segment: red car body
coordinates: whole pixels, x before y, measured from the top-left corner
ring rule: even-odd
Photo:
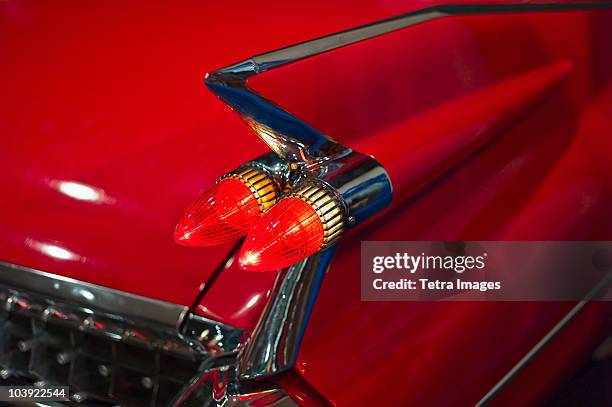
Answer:
[[[443,17],[301,61],[258,76],[249,83],[258,92],[345,145],[374,156],[389,170],[393,183],[402,186],[390,208],[345,237],[322,284],[293,372],[277,379],[296,401],[347,406],[370,405],[471,405],[477,403],[576,304],[551,302],[361,302],[359,295],[359,245],[362,240],[609,240],[612,232],[612,166],[609,161],[612,150],[612,9],[586,9]],[[242,271],[234,260],[235,244],[195,249],[176,245],[171,238],[175,224],[187,205],[226,172],[267,151],[265,146],[202,82],[203,74],[253,55],[440,3],[379,1],[286,3],[265,2],[153,4],[144,2],[0,2],[2,148],[0,182],[0,260],[194,308],[198,314],[250,331],[255,327],[277,275]],[[589,303],[492,402],[498,405],[540,404],[585,361],[612,325],[609,303]]]

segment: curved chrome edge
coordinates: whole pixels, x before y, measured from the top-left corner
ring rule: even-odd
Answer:
[[[245,168],[255,168],[269,174],[278,184],[280,190],[282,191],[287,183],[289,182],[290,172],[289,168],[286,162],[281,159],[275,152],[269,152],[260,156],[255,159],[244,164],[237,168],[235,171],[239,171]]]
[[[267,305],[250,339],[239,354],[237,365],[239,379],[254,379],[269,376],[290,369],[295,363],[300,345],[322,281],[336,249],[331,247],[304,260],[280,272]]]
[[[433,6],[310,40],[266,53],[256,55],[248,59],[205,75],[205,83],[213,93],[238,112],[240,116],[260,137],[274,151],[290,163],[301,168],[307,165],[341,157],[350,152],[348,148],[339,144],[313,127],[288,112],[281,107],[250,89],[247,85],[248,79],[261,73],[294,62],[422,23],[443,17],[467,15],[603,9],[612,7],[611,2],[581,3],[514,3],[492,4],[450,4]]]
[[[274,384],[266,381],[251,382],[237,386],[235,365],[221,363],[216,366],[207,368],[191,381],[190,385],[168,405],[175,407],[182,406],[239,407],[297,407],[298,405],[286,392]]]
[[[335,247],[330,247],[298,263],[280,271],[269,300],[252,335],[238,355],[238,379],[259,379],[287,370],[294,366],[301,341],[303,337],[322,281],[335,252]],[[392,197],[392,186],[385,170],[376,160],[359,153],[352,152],[345,157],[321,165],[314,171],[300,174],[306,178],[295,181],[299,184],[311,180],[328,184],[346,206],[346,211],[349,215],[348,223],[352,225],[358,224],[389,205]]]
[[[521,358],[517,364],[512,367],[482,398],[476,405],[476,407],[486,406],[505,387],[518,375],[520,371],[528,365],[540,352],[547,345],[583,310],[588,303],[595,299],[597,295],[601,293],[604,289],[607,289],[612,281],[612,274],[609,274],[600,280],[598,284],[589,291],[583,300],[579,301],[556,325]]]
[[[194,348],[208,354],[218,356],[222,355],[235,354],[243,345],[246,340],[245,334],[243,330],[215,321],[193,314],[189,314],[183,328],[180,333],[181,337]]]
[[[155,358],[172,355],[187,361],[199,370],[187,372],[195,375],[217,360],[224,359],[234,363],[237,353],[245,341],[244,331],[222,323],[188,313],[188,307],[143,297],[53,274],[0,262],[0,323],[6,331],[2,338],[3,348],[0,363],[2,378],[30,383],[36,380],[75,384],[72,377],[76,364],[88,357],[88,351],[83,351],[83,343],[76,341],[75,333],[107,339],[110,354],[115,355],[117,346],[133,346],[150,351]],[[70,397],[76,402],[90,396],[96,399],[114,398],[109,389],[95,390],[89,388],[83,389],[76,384],[78,392],[72,393]],[[42,367],[49,366],[49,358],[57,358],[59,365],[67,365],[70,375],[55,377]],[[25,319],[33,331],[25,329],[15,331],[20,325],[15,322],[14,318],[21,322]],[[70,333],[69,343],[62,342],[66,331]],[[64,336],[58,336],[55,330],[59,325]],[[101,357],[115,363],[114,356],[105,358]],[[16,359],[15,354],[25,355]],[[50,354],[46,349],[53,349]]]
[[[161,301],[89,283],[66,277],[33,269],[4,262],[0,262],[0,285],[46,296],[112,314],[121,315],[131,320],[144,321],[176,330],[182,322],[188,311],[188,306]]]
[[[361,223],[390,205],[393,194],[393,187],[389,175],[382,165],[373,158],[357,152],[352,152],[345,157],[332,161],[321,167],[314,173],[318,179],[327,183],[337,192],[347,209],[349,226],[354,226]]]
[[[545,3],[459,4],[445,4],[428,7],[324,36],[269,52],[253,56],[249,61],[253,71],[248,73],[243,69],[239,71],[244,75],[252,76],[280,66],[359,42],[441,17],[467,15],[517,13],[551,11],[561,11],[603,9],[612,7],[612,3],[608,2],[560,3]],[[232,64],[233,72],[244,63]]]
[[[96,325],[91,322],[101,318],[128,324],[162,331],[179,336],[194,349],[207,354],[225,354],[236,353],[245,339],[243,331],[234,327],[196,315],[190,314],[187,306],[156,300],[117,290],[80,281],[62,276],[4,262],[0,262],[0,300],[5,295],[3,290],[8,290],[8,297],[12,293],[33,295],[41,299],[40,303],[47,302],[47,309],[61,308],[69,311],[76,323],[81,324],[84,330],[94,329]],[[108,336],[119,338],[128,334],[119,324],[105,324]],[[42,304],[41,312],[46,311]]]
[[[205,82],[211,91],[237,112],[244,122],[256,132],[259,136],[274,152],[287,161],[290,165],[303,168],[305,166],[329,160],[331,158],[343,156],[350,150],[338,144],[309,125],[287,112],[277,105],[252,91],[246,86],[246,82],[235,82],[227,77],[233,78],[232,74],[217,72],[206,75]]]

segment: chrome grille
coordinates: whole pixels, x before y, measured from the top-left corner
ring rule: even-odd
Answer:
[[[177,327],[186,311],[185,307],[151,300],[129,294],[10,265],[0,263],[0,382],[61,385],[70,386],[72,401],[90,405],[165,406],[213,356],[233,354],[240,344],[241,331],[194,315],[187,315],[180,334]],[[131,312],[122,313],[118,310],[101,310],[83,300],[100,293],[106,297],[115,296],[118,304],[130,303],[135,306],[138,301],[145,301],[149,312],[141,321]],[[23,286],[42,276],[46,279],[56,279],[53,293],[41,293],[39,288],[49,286],[42,283],[31,287],[15,287],[14,272],[21,272]],[[163,320],[154,320],[154,307],[165,307]],[[171,325],[170,306],[176,307],[177,320]],[[35,278],[23,278],[24,273],[38,273]],[[57,290],[58,286],[72,290]]]

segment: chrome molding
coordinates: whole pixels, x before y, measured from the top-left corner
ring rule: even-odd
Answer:
[[[322,281],[332,259],[335,249],[331,247],[304,260],[280,272],[267,305],[250,339],[238,358],[238,375],[240,379],[254,379],[269,376],[289,369],[294,365],[300,345]]]
[[[182,329],[179,331],[179,336],[194,349],[206,354],[215,356],[228,355],[233,355],[241,348],[245,339],[243,331],[239,329],[193,314],[189,314]]]
[[[290,198],[295,198],[306,202],[316,213],[322,224],[323,241],[319,251],[336,243],[344,233],[346,226],[347,211],[346,206],[336,191],[325,183],[315,179],[294,186],[288,196]]]
[[[22,384],[42,382],[57,385],[69,385],[71,389],[71,400],[79,403],[86,400],[96,403],[128,402],[132,405],[148,405],[168,401],[193,377],[217,359],[234,360],[244,341],[243,331],[227,325],[188,313],[188,307],[151,299],[15,265],[0,262],[0,379]]]
[[[246,163],[239,167],[234,171],[232,173],[240,171],[249,168],[253,168],[261,171],[269,175],[277,182],[278,188],[282,191],[289,182],[289,179],[291,175],[288,164],[283,160],[274,152],[270,152],[260,156],[253,160]]]
[[[467,15],[516,13],[535,12],[603,9],[612,7],[612,3],[607,2],[589,3],[513,3],[491,4],[448,4],[436,5],[342,31],[262,54],[256,55],[249,60],[233,65],[233,67],[242,67],[239,71],[244,79],[277,67],[350,45],[358,42],[370,39],[421,23],[443,17]],[[252,62],[254,72],[245,69],[248,61]]]
[[[309,176],[314,176],[318,179],[330,185],[334,191],[338,194],[346,207],[349,226],[354,226],[363,222],[376,213],[387,207],[392,201],[393,188],[389,177],[386,171],[375,159],[354,151],[344,157],[330,162],[315,171],[310,171]]]
[[[186,306],[160,301],[104,287],[41,271],[4,262],[0,262],[0,284],[10,288],[23,290],[46,297],[60,299],[65,302],[77,304],[84,309],[90,307],[96,311],[111,315],[121,315],[125,320],[144,321],[175,330],[179,327],[188,310]]]
[[[264,213],[275,204],[282,190],[278,182],[267,173],[253,166],[252,166],[233,171],[220,178],[218,182],[231,178],[237,180],[247,187],[256,200],[259,212]]]
[[[206,75],[205,82],[212,92],[234,109],[271,149],[297,168],[304,168],[315,164],[342,157],[351,151],[264,97],[253,91],[247,85],[248,79],[261,73],[294,62],[422,23],[445,17],[467,15],[603,9],[612,7],[612,3],[603,2],[599,3],[515,3],[493,4],[460,4],[440,5],[429,7],[304,42],[258,55]]]
[[[0,261],[0,298],[4,299],[9,307],[22,295],[35,299],[36,305],[33,310],[43,313],[41,319],[52,318],[56,311],[62,311],[63,318],[79,325],[81,330],[97,330],[95,322],[99,319],[109,322],[100,333],[117,339],[131,334],[123,328],[127,326],[141,327],[180,336],[194,348],[204,353],[217,354],[234,353],[239,349],[242,338],[242,331],[233,327],[195,315],[189,314],[187,306],[152,299],[112,289],[49,273]]]
[[[238,375],[240,379],[254,379],[269,376],[290,369],[294,364],[321,283],[335,252],[335,247],[330,247],[286,269],[280,271],[268,303],[252,336],[240,354],[238,360]],[[300,190],[300,184],[323,183],[330,186],[339,196],[349,216],[347,221],[351,226],[363,221],[389,205],[392,194],[392,187],[386,172],[375,160],[360,153],[352,152],[344,157],[329,162],[313,171],[302,174],[295,189]]]
[[[476,405],[476,407],[482,407],[488,405],[493,398],[498,395],[501,390],[509,384],[520,371],[524,368],[538,355],[540,351],[552,341],[556,336],[560,332],[582,311],[587,304],[593,300],[606,289],[608,289],[612,280],[612,274],[608,274],[603,278],[586,294],[585,298],[577,303],[541,340],[520,359],[518,363],[509,370],[482,398]]]
[[[294,167],[302,168],[346,155],[350,150],[336,143],[312,127],[291,115],[276,105],[248,89],[245,82],[230,82],[227,78],[228,74],[217,71],[206,76],[206,85],[226,103],[236,110],[245,123],[250,126],[272,150]]]
[[[251,382],[238,386],[239,382],[235,378],[236,372],[234,364],[220,364],[222,365],[207,368],[191,381],[190,385],[170,403],[171,406],[196,407],[297,407],[298,405],[286,392],[271,382],[263,381]]]

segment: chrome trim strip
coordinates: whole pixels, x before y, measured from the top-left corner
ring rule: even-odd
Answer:
[[[199,375],[192,379],[189,385],[168,404],[173,407],[185,406],[248,407],[297,407],[298,405],[286,392],[275,384],[264,380],[260,381],[239,384],[235,379],[235,366],[220,359],[218,362],[202,370]]]
[[[264,377],[290,369],[295,363],[300,345],[322,281],[336,249],[331,247],[304,260],[280,272],[267,305],[254,331],[252,336],[238,356],[237,368],[240,379],[252,379]]]
[[[330,247],[294,265],[280,271],[269,300],[251,337],[238,357],[238,375],[240,379],[252,379],[264,377],[290,369],[295,363],[300,344],[303,336],[322,281],[334,254],[336,248]],[[332,187],[344,203],[349,214],[347,221],[349,226],[360,223],[387,206],[391,201],[392,187],[387,174],[383,167],[373,159],[362,154],[352,152],[347,156],[337,160],[331,161],[306,175],[304,183],[321,182]]]
[[[84,282],[70,278],[4,262],[0,262],[0,285],[22,290],[72,303],[76,303],[103,312],[120,315],[136,321],[144,321],[175,330],[179,327],[188,311],[187,306],[152,299]]]
[[[294,168],[302,168],[346,155],[350,150],[338,144],[311,126],[292,115],[279,106],[261,96],[247,87],[246,82],[247,76],[243,78],[241,73],[237,75],[233,72],[234,66],[226,69],[217,71],[206,75],[205,82],[209,89],[214,93],[225,103],[234,109],[245,123],[250,126],[270,148]],[[249,76],[256,74],[253,64]],[[240,77],[239,81],[234,79]]]
[[[429,7],[353,28],[310,40],[266,53],[256,55],[251,58],[255,71],[253,75],[290,63],[362,41],[386,34],[424,22],[443,17],[466,15],[515,13],[553,11],[561,11],[603,9],[612,7],[612,3],[607,2],[597,3],[588,3],[516,3],[494,4],[446,4]]]
[[[236,354],[241,347],[246,339],[245,333],[240,329],[193,314],[189,314],[180,335],[185,342],[191,345],[192,348],[198,349],[202,352],[217,356],[221,355]]]
[[[454,4],[433,6],[357,27],[258,55],[206,75],[205,82],[212,92],[233,108],[273,151],[293,165],[301,168],[305,166],[341,157],[349,153],[350,149],[340,145],[330,138],[277,105],[248,88],[247,81],[252,76],[284,65],[425,22],[444,17],[467,15],[604,9],[612,7],[612,2],[601,3],[517,3],[495,4]]]
[[[318,178],[331,186],[341,198],[346,207],[349,217],[348,222],[351,227],[363,222],[391,204],[393,193],[393,186],[389,176],[384,167],[373,158],[357,152],[351,153],[322,167],[320,171],[315,172]]]
[[[124,372],[137,372],[151,384],[137,383],[151,392],[143,396],[152,402],[176,393],[172,386],[185,386],[178,394],[188,391],[188,377],[197,377],[202,370],[219,360],[235,362],[236,356],[245,339],[243,330],[188,313],[188,307],[147,298],[53,274],[11,264],[0,262],[0,346],[0,363],[2,379],[24,384],[30,384],[39,381],[69,385],[73,391],[71,399],[80,403],[86,399],[121,402],[125,394],[114,390],[117,380],[128,380]],[[96,373],[82,368],[99,363],[106,373],[99,372],[105,382],[97,387],[89,382],[89,373],[94,377]],[[137,352],[138,359],[125,360],[125,354]]]
[[[506,386],[510,383],[527,364],[537,356],[539,352],[555,338],[557,334],[571,322],[584,308],[588,303],[595,299],[598,294],[612,282],[612,274],[608,274],[594,287],[589,292],[584,299],[580,301],[531,349],[520,359],[518,363],[509,370],[504,377],[491,388],[476,405],[476,407],[485,406]]]

